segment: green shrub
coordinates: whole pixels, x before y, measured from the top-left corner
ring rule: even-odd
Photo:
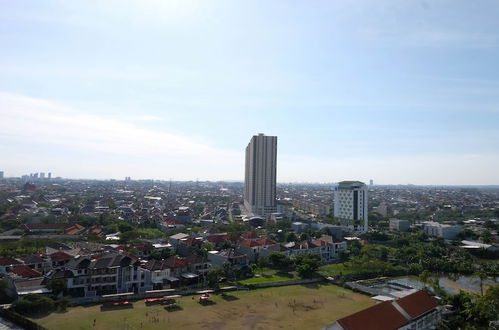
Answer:
[[[28,294],[22,299],[17,301],[12,304],[12,308],[17,312],[23,314],[28,314],[47,313],[52,311],[55,306],[55,302],[50,298],[42,295],[34,294]]]

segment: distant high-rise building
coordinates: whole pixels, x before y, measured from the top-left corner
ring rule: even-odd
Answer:
[[[0,180],[4,178],[4,172],[2,171],[0,171]]]
[[[373,186],[374,182],[373,184],[373,179],[370,179],[370,183],[369,181],[370,186]]]
[[[277,136],[266,136],[261,133],[253,137],[246,148],[245,165],[245,185],[244,204],[249,213],[268,218],[273,213],[277,212],[276,195],[276,175],[277,153]]]
[[[50,181],[51,177],[51,172],[48,172],[48,178]]]
[[[44,172],[40,172],[40,179],[45,179],[45,173]]]
[[[368,228],[368,193],[367,186],[363,183],[359,181],[341,181],[336,188],[335,186],[334,195],[334,216],[340,219],[340,221],[346,222],[350,228],[360,232],[367,232]]]

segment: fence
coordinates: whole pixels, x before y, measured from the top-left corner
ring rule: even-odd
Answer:
[[[325,279],[323,278],[314,278],[312,279],[306,279],[296,280],[284,281],[267,283],[253,284],[247,285],[248,288],[254,289],[258,288],[275,287],[293,285],[306,284],[317,283],[325,281]]]
[[[167,293],[161,292],[154,292],[136,293],[124,296],[122,299],[133,300],[138,300],[150,298],[160,298],[166,295],[192,295],[196,293],[202,289],[192,289],[188,290],[175,290]],[[69,304],[72,306],[99,303],[116,300],[116,297],[108,297],[96,296],[94,297],[90,297],[72,298]],[[239,290],[243,290],[248,289],[245,287],[234,287],[234,289],[226,291]]]

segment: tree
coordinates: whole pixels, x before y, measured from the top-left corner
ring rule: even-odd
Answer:
[[[349,249],[351,254],[354,255],[360,255],[360,252],[362,247],[361,243],[357,240],[354,240],[349,243]]]
[[[292,264],[292,260],[282,253],[280,252],[274,251],[269,254],[268,259],[274,268],[281,269],[287,268],[288,267]]]
[[[309,278],[313,276],[317,270],[320,264],[318,258],[314,255],[300,255],[295,258],[296,270],[302,278]]]
[[[257,261],[257,266],[261,268],[266,267],[268,267],[270,262],[268,256],[259,256],[258,260]]]
[[[480,238],[481,238],[482,242],[487,244],[492,242],[492,235],[490,231],[489,230],[485,230],[482,234]]]
[[[287,235],[286,240],[288,242],[294,242],[298,240],[298,238],[294,232],[292,232]]]
[[[209,252],[210,251],[214,250],[214,247],[212,243],[206,242],[208,243],[204,243],[198,253],[203,256],[207,257]]]
[[[166,248],[158,251],[154,250],[156,251],[151,252],[150,257],[152,259],[160,260],[169,258],[170,257],[174,254],[173,253],[171,249]]]
[[[426,285],[430,282],[431,276],[430,272],[427,270],[425,270],[419,274],[419,279],[424,285],[426,289]]]
[[[339,252],[339,258],[340,262],[343,262],[341,263],[348,261],[348,254],[347,252],[342,250],[342,251]]]
[[[68,305],[70,301],[70,297],[68,296],[64,296],[59,299],[55,301],[55,305],[59,311],[63,312],[66,311]]]
[[[48,297],[42,295],[34,294],[27,294],[23,299],[16,301],[12,304],[12,308],[17,312],[23,314],[47,313],[53,310],[55,305],[54,300]]]
[[[134,227],[130,224],[126,222],[121,222],[118,226],[119,231],[123,233],[134,230]]]
[[[80,206],[77,204],[73,204],[68,206],[68,210],[72,213],[70,214],[76,215],[80,213]]]
[[[56,279],[52,281],[51,281],[49,285],[48,286],[49,289],[51,289],[54,296],[57,296],[62,293],[66,289],[66,285],[63,279]]]
[[[214,268],[209,271],[208,272],[206,277],[207,283],[209,287],[214,289],[218,289],[221,275],[221,270],[218,268]]]
[[[483,280],[487,278],[487,273],[485,271],[481,270],[474,272],[474,276],[477,276],[480,280],[480,288],[481,296],[483,296]]]

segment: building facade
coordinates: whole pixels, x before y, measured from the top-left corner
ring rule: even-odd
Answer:
[[[389,220],[389,230],[393,232],[407,232],[410,228],[410,221],[406,220],[396,219],[397,218],[393,218]]]
[[[266,136],[260,133],[259,135],[253,136],[246,149],[245,166],[245,186],[244,203],[248,213],[266,218],[269,218],[271,214],[277,212],[276,193],[276,174],[277,152],[277,136]]]
[[[387,329],[410,330],[418,330],[437,329],[437,324],[441,319],[441,309],[438,305],[437,300],[424,291],[420,290],[397,300],[383,302],[340,319],[322,329],[323,330],[370,330]]]
[[[360,232],[367,232],[368,228],[368,191],[367,187],[364,183],[357,181],[342,181],[335,187],[334,194],[334,216],[340,220],[351,229]]]
[[[461,226],[453,225],[441,224],[436,222],[428,221],[423,223],[423,230],[430,236],[436,237],[440,237],[445,239],[450,240],[456,239],[458,235],[462,230]]]

